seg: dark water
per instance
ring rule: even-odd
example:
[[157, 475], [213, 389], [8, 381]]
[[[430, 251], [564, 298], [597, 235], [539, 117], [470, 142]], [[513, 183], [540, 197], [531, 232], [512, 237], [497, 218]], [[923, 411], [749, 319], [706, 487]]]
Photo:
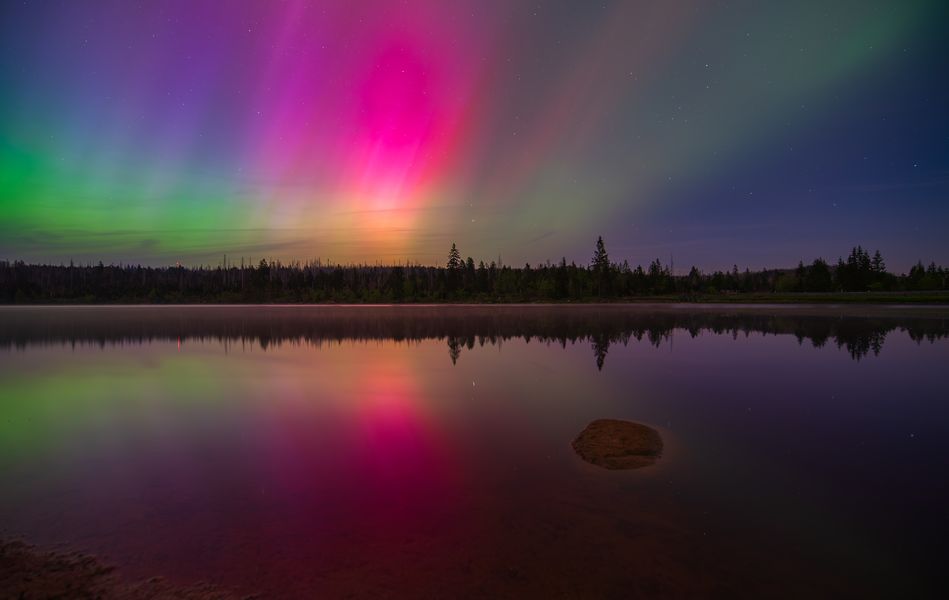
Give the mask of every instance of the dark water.
[[[131, 579], [162, 575], [182, 584], [205, 580], [264, 597], [879, 597], [939, 597], [949, 529], [949, 309], [919, 307], [526, 307], [205, 307], [1, 308], [0, 317], [0, 534], [48, 547], [79, 549], [100, 555]], [[580, 461], [569, 443], [591, 420], [606, 417], [641, 421], [661, 431], [667, 448], [657, 465], [634, 471], [607, 471]]]

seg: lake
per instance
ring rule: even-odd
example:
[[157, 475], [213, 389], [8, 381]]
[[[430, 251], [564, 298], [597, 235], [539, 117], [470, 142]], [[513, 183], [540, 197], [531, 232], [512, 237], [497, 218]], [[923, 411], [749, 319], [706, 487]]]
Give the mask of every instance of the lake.
[[[936, 597], [941, 589], [949, 521], [949, 308], [848, 306], [527, 306], [177, 307], [0, 307], [0, 537], [96, 555], [133, 581], [160, 575], [181, 586], [204, 580], [237, 592], [279, 598], [340, 597]], [[625, 419], [651, 426], [661, 433], [665, 448], [656, 464], [636, 470], [611, 471], [580, 460], [570, 443], [592, 420]]]

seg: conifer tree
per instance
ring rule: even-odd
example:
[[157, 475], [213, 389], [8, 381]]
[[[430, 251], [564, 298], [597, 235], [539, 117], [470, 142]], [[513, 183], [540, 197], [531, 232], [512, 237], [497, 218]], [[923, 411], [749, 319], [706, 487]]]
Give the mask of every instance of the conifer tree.
[[881, 254], [879, 250], [876, 250], [872, 259], [872, 269], [875, 274], [883, 274], [886, 270], [886, 266]]
[[609, 268], [609, 259], [602, 236], [599, 236], [596, 243], [596, 248], [591, 265], [594, 270], [601, 273], [607, 271]]
[[455, 243], [453, 241], [449, 254], [449, 258], [447, 264], [447, 268], [452, 271], [455, 271], [463, 267], [463, 262], [460, 253], [457, 248]]

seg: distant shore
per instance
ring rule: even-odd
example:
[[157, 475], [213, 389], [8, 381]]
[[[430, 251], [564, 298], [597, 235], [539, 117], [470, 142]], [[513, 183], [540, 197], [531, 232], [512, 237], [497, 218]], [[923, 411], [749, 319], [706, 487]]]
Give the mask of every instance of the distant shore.
[[254, 297], [243, 297], [236, 295], [213, 299], [147, 302], [136, 299], [98, 299], [94, 297], [64, 300], [15, 302], [0, 302], [0, 306], [27, 306], [50, 305], [58, 306], [81, 305], [254, 305], [350, 305], [393, 304], [410, 306], [415, 305], [499, 305], [503, 304], [580, 305], [603, 304], [875, 304], [925, 304], [942, 305], [949, 304], [949, 291], [909, 292], [834, 292], [754, 293], [650, 295], [610, 298], [594, 298], [563, 300], [521, 299], [508, 297], [498, 298], [470, 298], [462, 300], [436, 300], [388, 302], [353, 301], [347, 302], [328, 301], [318, 302], [303, 302], [292, 299], [275, 298], [264, 300]]
[[256, 265], [242, 260], [237, 267], [225, 257], [218, 266], [147, 266], [124, 264], [51, 265], [0, 260], [0, 304], [485, 304], [513, 303], [569, 304], [610, 303], [860, 303], [949, 304], [949, 269], [930, 263], [928, 267], [919, 262], [905, 274], [889, 273], [879, 252], [872, 256], [859, 246], [853, 248], [849, 257], [833, 266], [820, 258], [792, 269], [739, 270], [736, 264], [730, 271], [702, 272], [693, 266], [684, 276], [655, 259], [647, 268], [610, 261], [600, 237], [590, 266], [562, 261], [517, 267], [462, 258], [453, 244], [447, 266], [405, 265], [329, 265], [319, 261], [286, 263], [262, 259]]

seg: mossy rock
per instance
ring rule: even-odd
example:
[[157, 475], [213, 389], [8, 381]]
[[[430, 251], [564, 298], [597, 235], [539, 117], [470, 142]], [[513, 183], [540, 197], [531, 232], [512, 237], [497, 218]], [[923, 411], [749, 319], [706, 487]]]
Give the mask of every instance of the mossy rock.
[[572, 444], [573, 448], [582, 459], [595, 465], [614, 470], [642, 468], [653, 464], [660, 457], [663, 447], [662, 439], [657, 431], [645, 425], [633, 422], [613, 419], [600, 419], [590, 423], [577, 437]]

